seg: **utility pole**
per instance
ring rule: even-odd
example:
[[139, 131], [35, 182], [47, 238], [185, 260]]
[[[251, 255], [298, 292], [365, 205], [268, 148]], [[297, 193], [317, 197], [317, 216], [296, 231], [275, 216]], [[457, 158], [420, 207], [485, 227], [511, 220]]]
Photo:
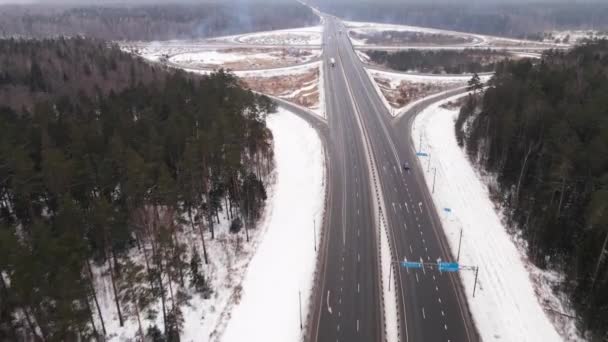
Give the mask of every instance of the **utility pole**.
[[461, 247], [461, 243], [463, 231], [462, 227], [461, 227], [459, 240], [457, 256], [457, 262], [459, 262], [459, 258]]
[[436, 175], [436, 168], [434, 167], [433, 185], [432, 186], [432, 194], [434, 194], [435, 187]]
[[313, 219], [313, 230], [314, 246], [314, 250], [316, 253], [316, 244], [317, 246], [316, 239], [316, 220]]

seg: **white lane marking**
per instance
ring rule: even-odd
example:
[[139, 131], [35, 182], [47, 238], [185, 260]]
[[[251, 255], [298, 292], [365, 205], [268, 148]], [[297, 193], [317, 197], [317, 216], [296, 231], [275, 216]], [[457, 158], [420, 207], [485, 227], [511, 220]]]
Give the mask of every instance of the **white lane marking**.
[[[422, 271], [423, 269], [423, 274], [426, 274], [425, 269], [423, 264]], [[423, 261], [423, 259], [421, 256], [420, 260], [421, 264], [425, 263]]]
[[411, 245], [409, 245], [410, 253], [413, 254], [413, 251]]
[[404, 227], [404, 230], [407, 230], [407, 227], [405, 222], [403, 223]]
[[441, 299], [442, 298], [438, 297], [438, 302], [441, 303], [442, 303]]
[[416, 274], [416, 279], [418, 283], [419, 281], [418, 274], [416, 272], [415, 276]]
[[404, 202], [405, 206], [405, 207], [408, 213], [409, 213], [409, 208], [406, 202], [405, 204]]
[[424, 307], [422, 307], [422, 311], [423, 319], [426, 319], [425, 311]]
[[444, 324], [444, 329], [447, 330], [447, 324]]
[[421, 213], [423, 212], [422, 207], [422, 202], [419, 202], [418, 206], [419, 204], [419, 209]]
[[438, 286], [436, 286], [436, 291], [440, 291], [438, 289]]
[[357, 257], [359, 263], [360, 261], [360, 255], [358, 252], [358, 259]]
[[433, 280], [436, 280], [435, 275], [433, 275]]
[[359, 294], [360, 290], [360, 283], [358, 283], [357, 286], [357, 291]]
[[357, 215], [360, 215], [360, 211], [361, 210], [357, 209]]
[[359, 193], [358, 191], [356, 196], [357, 196], [358, 199], [359, 197]]
[[445, 314], [443, 310], [441, 310], [442, 317], [443, 316], [445, 316]]
[[340, 326], [338, 323], [337, 328], [338, 333], [340, 330]]
[[328, 290], [327, 297], [327, 309], [330, 314], [332, 314], [332, 309], [329, 303], [330, 301], [330, 290]]
[[359, 330], [359, 319], [357, 319], [357, 325], [356, 323], [357, 327], [357, 333]]

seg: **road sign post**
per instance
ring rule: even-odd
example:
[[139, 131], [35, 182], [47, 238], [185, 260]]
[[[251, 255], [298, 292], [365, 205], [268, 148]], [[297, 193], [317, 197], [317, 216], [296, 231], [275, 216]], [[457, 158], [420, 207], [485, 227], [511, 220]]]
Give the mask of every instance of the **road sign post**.
[[458, 272], [460, 268], [459, 264], [456, 262], [439, 262], [438, 265], [438, 270], [441, 272]]
[[423, 267], [422, 263], [420, 262], [413, 262], [403, 261], [402, 263], [401, 261], [401, 266], [406, 268], [417, 269], [422, 269]]

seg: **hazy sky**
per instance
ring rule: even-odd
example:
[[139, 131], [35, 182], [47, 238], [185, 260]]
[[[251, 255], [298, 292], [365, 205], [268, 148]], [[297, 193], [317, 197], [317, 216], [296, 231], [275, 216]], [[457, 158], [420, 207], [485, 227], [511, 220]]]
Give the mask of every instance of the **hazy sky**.
[[[90, 5], [93, 4], [99, 4], [116, 3], [121, 4], [154, 3], [168, 3], [191, 2], [205, 2], [209, 0], [122, 0], [39, 0], [0, 0], [0, 4], [21, 4], [40, 3], [44, 4], [53, 3], [77, 3]], [[603, 0], [427, 0], [426, 2], [446, 2], [451, 3], [455, 2], [476, 3], [480, 4], [487, 3], [521, 3], [556, 2], [579, 3], [601, 2]], [[422, 2], [422, 0], [350, 0], [353, 2], [368, 2], [372, 3], [383, 2], [394, 2], [405, 3], [414, 1], [415, 2]], [[261, 0], [228, 0], [228, 2], [232, 2], [236, 1], [240, 2], [257, 1]], [[270, 1], [294, 2], [297, 0], [272, 0]], [[220, 0], [210, 0], [213, 2], [224, 2]], [[324, 0], [328, 2], [333, 0]], [[344, 2], [344, 0], [338, 2]]]

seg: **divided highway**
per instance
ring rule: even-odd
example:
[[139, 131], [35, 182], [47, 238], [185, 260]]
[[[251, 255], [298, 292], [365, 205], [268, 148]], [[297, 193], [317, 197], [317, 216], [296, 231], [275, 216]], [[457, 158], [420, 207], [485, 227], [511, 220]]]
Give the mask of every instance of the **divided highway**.
[[[395, 253], [393, 259], [432, 262], [453, 260], [435, 208], [424, 181], [422, 166], [417, 161], [410, 134], [413, 111], [394, 119], [384, 106], [353, 48], [341, 22], [331, 16], [324, 16], [324, 79], [329, 130], [328, 138], [329, 170], [329, 193], [326, 232], [320, 266], [320, 276], [308, 332], [309, 341], [383, 341], [385, 337], [378, 249], [378, 210], [382, 210], [386, 219], [389, 239]], [[477, 341], [478, 337], [466, 304], [463, 288], [458, 275], [426, 270], [413, 271], [397, 268], [396, 280], [397, 303], [384, 303], [399, 306], [399, 341]], [[382, 197], [378, 203], [370, 176], [370, 165], [377, 169]], [[406, 172], [402, 166], [406, 161], [413, 168]], [[335, 58], [335, 67], [328, 61]]]

